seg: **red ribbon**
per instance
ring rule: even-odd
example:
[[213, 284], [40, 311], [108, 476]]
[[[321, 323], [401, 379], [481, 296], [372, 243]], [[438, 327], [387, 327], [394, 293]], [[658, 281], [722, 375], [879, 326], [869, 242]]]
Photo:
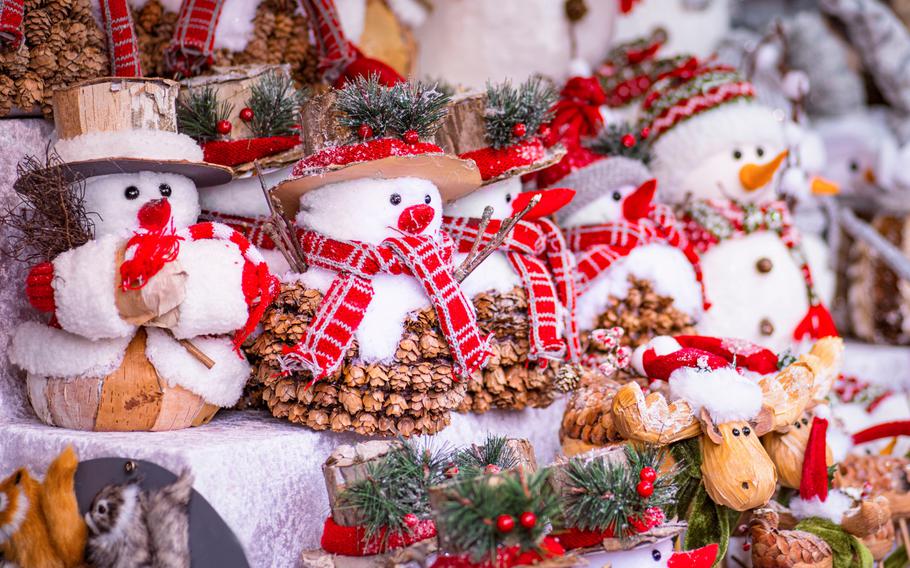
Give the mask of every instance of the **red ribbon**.
[[380, 529], [377, 534], [368, 539], [366, 528], [362, 526], [345, 526], [337, 524], [330, 515], [325, 522], [320, 545], [324, 551], [334, 554], [363, 557], [382, 554], [390, 550], [406, 547], [416, 543], [436, 536], [437, 532], [433, 519], [420, 520], [409, 532], [389, 532], [387, 528]]
[[112, 75], [119, 77], [139, 77], [143, 75], [140, 64], [138, 43], [129, 7], [126, 0], [101, 0], [100, 5], [104, 26], [107, 37], [108, 48], [111, 65]]
[[8, 50], [13, 51], [17, 50], [21, 44], [24, 38], [23, 30], [24, 8], [24, 0], [0, 0], [0, 44]]

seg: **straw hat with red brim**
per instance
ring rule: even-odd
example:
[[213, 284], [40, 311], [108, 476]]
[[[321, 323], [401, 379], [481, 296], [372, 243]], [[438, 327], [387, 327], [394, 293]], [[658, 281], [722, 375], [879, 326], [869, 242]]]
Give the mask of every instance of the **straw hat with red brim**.
[[476, 190], [482, 183], [480, 172], [474, 162], [446, 154], [436, 145], [425, 142], [410, 143], [394, 138], [380, 138], [356, 144], [328, 147], [299, 161], [294, 167], [290, 178], [280, 183], [273, 191], [290, 217], [296, 214], [301, 195], [329, 184], [359, 179], [389, 179], [411, 177], [429, 180], [437, 186], [444, 202], [454, 201]]

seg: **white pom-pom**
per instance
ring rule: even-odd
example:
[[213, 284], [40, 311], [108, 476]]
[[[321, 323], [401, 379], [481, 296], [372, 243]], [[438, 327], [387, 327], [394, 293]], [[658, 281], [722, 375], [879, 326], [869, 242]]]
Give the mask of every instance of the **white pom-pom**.
[[588, 77], [592, 75], [593, 71], [591, 65], [583, 59], [579, 58], [573, 58], [569, 64], [569, 70], [570, 76]]
[[802, 98], [806, 96], [810, 89], [810, 81], [808, 76], [803, 70], [793, 70], [786, 73], [782, 81], [782, 90], [787, 98], [794, 100]]
[[777, 45], [773, 44], [766, 44], [759, 47], [755, 55], [755, 64], [757, 70], [765, 71], [769, 71], [776, 67], [781, 58], [781, 51]]

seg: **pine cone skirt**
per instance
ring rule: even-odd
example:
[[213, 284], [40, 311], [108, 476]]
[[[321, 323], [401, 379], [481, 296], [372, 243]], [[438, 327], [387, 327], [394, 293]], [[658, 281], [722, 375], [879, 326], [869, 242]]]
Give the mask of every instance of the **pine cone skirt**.
[[415, 313], [408, 319], [393, 364], [367, 363], [358, 360], [356, 339], [351, 346], [339, 371], [310, 387], [311, 376], [307, 372], [281, 376], [279, 360], [284, 347], [295, 344], [303, 335], [322, 299], [321, 293], [297, 283], [286, 283], [262, 320], [263, 332], [246, 350], [253, 365], [251, 399], [255, 400], [259, 390], [262, 401], [275, 416], [318, 430], [351, 431], [366, 435], [405, 436], [437, 433], [450, 423], [450, 412], [458, 407], [464, 398], [467, 384], [453, 381], [451, 359], [446, 341], [439, 330], [435, 313], [431, 307]]
[[521, 410], [527, 407], [542, 408], [549, 406], [555, 398], [555, 379], [559, 363], [552, 363], [542, 370], [536, 362], [529, 361], [530, 347], [527, 295], [523, 287], [516, 287], [505, 293], [488, 292], [476, 295], [473, 299], [479, 326], [484, 335], [492, 335], [491, 345], [492, 355], [485, 368], [477, 371], [467, 385], [467, 394], [459, 407], [459, 411], [482, 413], [494, 408]]

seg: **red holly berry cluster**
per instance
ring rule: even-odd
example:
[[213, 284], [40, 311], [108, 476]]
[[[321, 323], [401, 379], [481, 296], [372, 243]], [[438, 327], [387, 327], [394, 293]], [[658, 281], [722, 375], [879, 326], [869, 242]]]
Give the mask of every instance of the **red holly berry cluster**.
[[[503, 533], [510, 533], [515, 527], [515, 519], [512, 515], [502, 514], [497, 517], [496, 524], [498, 530]], [[531, 529], [536, 525], [537, 519], [536, 514], [530, 511], [525, 511], [519, 517], [519, 522], [524, 528]]]
[[240, 119], [245, 122], [249, 122], [254, 118], [254, 113], [252, 109], [248, 107], [244, 107], [239, 114]]
[[640, 470], [639, 477], [641, 481], [637, 484], [636, 491], [642, 498], [648, 498], [654, 493], [654, 483], [657, 477], [657, 474], [654, 468], [650, 467], [645, 467]]

